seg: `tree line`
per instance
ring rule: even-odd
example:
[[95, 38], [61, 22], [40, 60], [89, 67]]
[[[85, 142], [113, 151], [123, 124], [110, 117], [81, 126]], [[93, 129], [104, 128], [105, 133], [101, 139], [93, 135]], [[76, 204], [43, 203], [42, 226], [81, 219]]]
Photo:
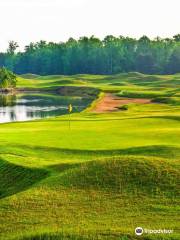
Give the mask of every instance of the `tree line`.
[[145, 36], [143, 36], [139, 39], [120, 36], [121, 37], [115, 37], [111, 35], [107, 36], [102, 40], [95, 37], [82, 37], [78, 40], [71, 38], [66, 42], [62, 42], [58, 43], [42, 41], [35, 43], [31, 43], [25, 47], [24, 51], [18, 51], [18, 43], [13, 41], [9, 42], [9, 46], [6, 52], [0, 52], [0, 67], [3, 66], [18, 74], [30, 73], [44, 75], [50, 75], [61, 74], [65, 75], [72, 74], [112, 74], [135, 71], [150, 74], [172, 74], [180, 72], [180, 33], [171, 38], [162, 39], [158, 37], [152, 40]]

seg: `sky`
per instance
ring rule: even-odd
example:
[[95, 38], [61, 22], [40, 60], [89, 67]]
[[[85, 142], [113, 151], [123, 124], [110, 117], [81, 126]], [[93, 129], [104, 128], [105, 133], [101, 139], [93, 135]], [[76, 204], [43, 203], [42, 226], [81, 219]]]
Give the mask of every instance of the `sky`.
[[171, 37], [176, 34], [180, 33], [180, 0], [0, 0], [0, 51], [5, 51], [8, 46], [8, 42], [11, 40], [17, 41], [21, 50], [29, 43], [42, 40], [58, 42], [67, 40], [71, 37], [77, 39], [82, 36], [90, 36], [95, 35], [101, 39], [107, 35], [121, 36], [120, 35], [138, 38], [143, 35], [146, 35], [151, 38], [159, 37]]

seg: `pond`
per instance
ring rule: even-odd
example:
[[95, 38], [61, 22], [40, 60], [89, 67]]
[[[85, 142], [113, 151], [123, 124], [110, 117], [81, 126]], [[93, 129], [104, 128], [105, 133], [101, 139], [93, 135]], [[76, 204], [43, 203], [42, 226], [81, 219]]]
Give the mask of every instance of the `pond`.
[[68, 112], [68, 104], [72, 104], [73, 108], [73, 112], [79, 112], [83, 110], [91, 103], [92, 99], [85, 98], [79, 97], [75, 97], [61, 96], [54, 94], [41, 94], [26, 93], [22, 94], [13, 95], [7, 94], [0, 94], [0, 123], [12, 122], [17, 121], [27, 121], [35, 119], [47, 118], [67, 114]]

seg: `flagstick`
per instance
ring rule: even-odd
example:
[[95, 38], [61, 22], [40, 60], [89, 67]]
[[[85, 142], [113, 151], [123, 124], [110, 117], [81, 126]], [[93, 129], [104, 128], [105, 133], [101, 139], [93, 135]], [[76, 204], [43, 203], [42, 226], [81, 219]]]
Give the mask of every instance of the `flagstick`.
[[69, 131], [71, 127], [70, 122], [71, 118], [70, 117], [70, 112], [69, 115]]
[[71, 127], [70, 123], [71, 125], [70, 120], [71, 122], [71, 116], [70, 115], [72, 111], [72, 105], [70, 103], [68, 107], [69, 117], [69, 131]]

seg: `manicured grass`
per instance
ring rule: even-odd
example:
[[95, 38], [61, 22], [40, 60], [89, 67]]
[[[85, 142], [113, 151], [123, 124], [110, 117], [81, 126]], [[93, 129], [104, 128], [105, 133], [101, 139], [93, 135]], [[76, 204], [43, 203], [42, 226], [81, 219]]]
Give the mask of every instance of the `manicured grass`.
[[[119, 239], [123, 240], [136, 239], [179, 239], [178, 224], [179, 211], [178, 190], [180, 147], [180, 109], [178, 105], [173, 103], [154, 103], [141, 105], [129, 103], [127, 111], [122, 111], [98, 114], [90, 112], [93, 104], [84, 112], [71, 114], [71, 125], [69, 129], [69, 116], [66, 115], [59, 117], [34, 121], [5, 124], [0, 124], [0, 191], [1, 195], [0, 206], [0, 238], [4, 240], [9, 239], [29, 240], [74, 239]], [[121, 92], [124, 88], [134, 90], [137, 94], [137, 89], [143, 91], [155, 91], [158, 97], [163, 96], [157, 92], [160, 92], [161, 85], [168, 84], [165, 89], [162, 85], [164, 94], [172, 90], [177, 95], [180, 75], [168, 76], [148, 76], [137, 73], [132, 73], [112, 76], [92, 76], [88, 75], [35, 77], [35, 79], [20, 79], [18, 87], [54, 89], [59, 86], [61, 81], [73, 81], [71, 85], [76, 86], [82, 82], [85, 86], [107, 91]], [[138, 226], [150, 229], [173, 229], [175, 233], [164, 235], [142, 235], [142, 237], [136, 237], [133, 230]], [[125, 82], [122, 87], [119, 82]], [[32, 78], [31, 74], [25, 77]]]

